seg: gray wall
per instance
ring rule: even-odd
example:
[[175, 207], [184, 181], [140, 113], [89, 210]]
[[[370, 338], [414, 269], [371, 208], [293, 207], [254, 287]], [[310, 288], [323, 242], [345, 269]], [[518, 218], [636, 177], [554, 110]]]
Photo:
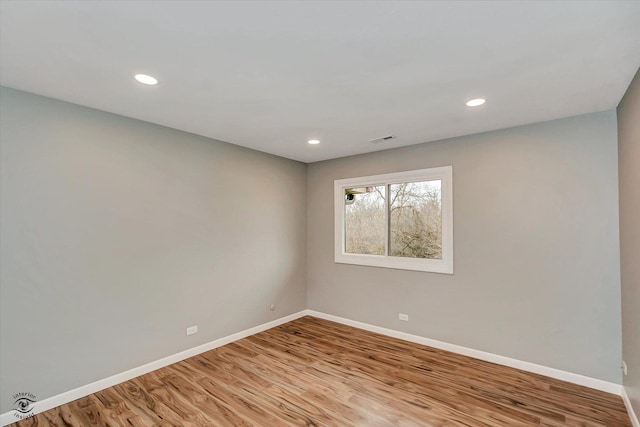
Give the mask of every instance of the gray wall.
[[628, 366], [628, 375], [623, 378], [623, 382], [636, 414], [640, 417], [640, 70], [636, 75], [618, 108], [619, 162], [620, 230], [621, 265], [623, 357]]
[[[171, 129], [4, 88], [1, 99], [1, 200], [0, 297], [2, 414], [11, 409], [11, 394], [28, 391], [43, 399], [160, 358], [306, 308], [305, 266], [306, 216], [304, 197], [306, 186], [306, 165]], [[187, 337], [184, 328], [198, 324], [200, 333]], [[271, 303], [278, 304], [275, 313], [268, 310]]]
[[[583, 116], [311, 164], [307, 173], [308, 308], [340, 316], [621, 384], [620, 282], [617, 178], [617, 139], [615, 110]], [[395, 270], [333, 263], [333, 180], [338, 179], [431, 167], [452, 164], [454, 185], [454, 275]], [[397, 321], [399, 311], [410, 315], [409, 323]]]

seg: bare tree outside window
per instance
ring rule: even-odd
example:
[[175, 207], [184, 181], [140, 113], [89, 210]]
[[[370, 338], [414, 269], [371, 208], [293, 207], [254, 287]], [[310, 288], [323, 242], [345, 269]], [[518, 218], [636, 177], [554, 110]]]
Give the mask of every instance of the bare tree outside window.
[[390, 215], [389, 234], [390, 256], [435, 259], [442, 259], [442, 223], [441, 200], [441, 180], [412, 182], [390, 185]]
[[351, 188], [345, 190], [345, 252], [350, 253], [377, 255], [382, 255], [386, 254], [385, 243], [385, 186], [377, 186], [362, 188]]
[[[441, 180], [432, 181], [410, 182], [389, 185], [389, 252], [389, 256], [434, 259], [442, 259]], [[373, 255], [386, 255], [385, 239], [386, 223], [387, 219], [385, 197], [387, 186], [374, 186], [359, 188], [345, 188], [345, 252], [350, 253]]]

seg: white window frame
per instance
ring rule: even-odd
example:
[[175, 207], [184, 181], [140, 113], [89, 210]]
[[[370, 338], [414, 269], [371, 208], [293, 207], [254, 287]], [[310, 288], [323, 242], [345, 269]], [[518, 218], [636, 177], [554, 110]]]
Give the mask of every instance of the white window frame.
[[[452, 165], [433, 168], [386, 174], [336, 180], [334, 182], [335, 239], [335, 262], [338, 263], [430, 272], [449, 274], [453, 274], [453, 196]], [[388, 189], [390, 184], [435, 180], [441, 180], [442, 243], [442, 259], [429, 259], [389, 256], [389, 246]], [[345, 252], [345, 189], [350, 188], [379, 186], [384, 184], [387, 188], [385, 200], [386, 221], [385, 230], [385, 249], [388, 254], [382, 255], [355, 254]]]

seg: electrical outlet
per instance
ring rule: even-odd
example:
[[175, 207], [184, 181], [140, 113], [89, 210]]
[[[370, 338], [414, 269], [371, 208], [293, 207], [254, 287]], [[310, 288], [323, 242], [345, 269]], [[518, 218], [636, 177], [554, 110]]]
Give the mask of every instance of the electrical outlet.
[[625, 362], [626, 361], [622, 361], [622, 366], [623, 374], [626, 376], [628, 373], [627, 366]]
[[407, 314], [399, 313], [398, 318], [402, 321], [409, 321], [409, 315]]
[[193, 327], [188, 327], [186, 331], [186, 335], [192, 335], [198, 332], [198, 326], [191, 326]]

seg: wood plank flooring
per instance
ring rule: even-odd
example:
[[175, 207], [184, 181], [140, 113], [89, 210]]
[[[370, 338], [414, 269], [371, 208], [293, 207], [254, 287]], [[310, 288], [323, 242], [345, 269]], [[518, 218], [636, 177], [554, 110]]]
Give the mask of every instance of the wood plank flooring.
[[391, 338], [311, 317], [305, 317], [158, 370], [14, 424], [18, 426], [270, 426], [556, 426], [632, 426], [620, 397], [542, 376]]

